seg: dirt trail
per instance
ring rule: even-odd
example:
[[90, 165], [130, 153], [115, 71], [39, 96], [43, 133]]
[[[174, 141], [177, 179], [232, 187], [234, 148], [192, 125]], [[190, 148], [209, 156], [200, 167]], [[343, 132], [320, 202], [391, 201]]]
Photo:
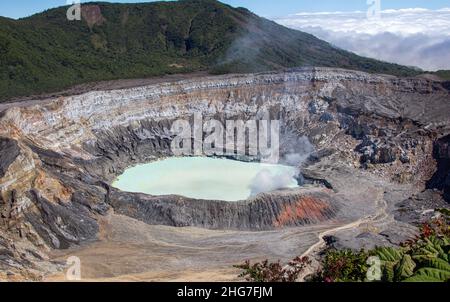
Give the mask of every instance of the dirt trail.
[[381, 222], [389, 217], [389, 215], [387, 212], [387, 204], [383, 197], [383, 192], [379, 192], [376, 201], [376, 203], [378, 210], [376, 213], [366, 216], [348, 224], [344, 225], [321, 232], [318, 236], [319, 237], [319, 241], [306, 250], [300, 257], [308, 257], [313, 262], [310, 266], [298, 279], [303, 282], [306, 277], [314, 272], [318, 269], [320, 265], [318, 259], [319, 254], [326, 245], [325, 237], [331, 235], [335, 234], [339, 232], [359, 227], [364, 224], [372, 224]]

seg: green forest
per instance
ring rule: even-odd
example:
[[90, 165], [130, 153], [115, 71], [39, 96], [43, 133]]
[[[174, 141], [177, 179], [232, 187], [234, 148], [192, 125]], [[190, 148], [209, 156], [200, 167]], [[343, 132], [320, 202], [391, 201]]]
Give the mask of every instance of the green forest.
[[183, 0], [174, 2], [157, 2], [137, 4], [88, 3], [82, 5], [82, 20], [69, 21], [66, 16], [67, 6], [49, 10], [29, 17], [17, 20], [0, 17], [0, 101], [17, 97], [56, 91], [78, 84], [103, 80], [152, 77], [168, 74], [207, 71], [214, 74], [268, 71], [291, 67], [310, 66], [337, 67], [402, 76], [416, 75], [419, 71], [406, 67], [365, 58], [337, 48], [309, 34], [289, 29], [254, 14], [243, 8], [234, 8], [213, 0]]

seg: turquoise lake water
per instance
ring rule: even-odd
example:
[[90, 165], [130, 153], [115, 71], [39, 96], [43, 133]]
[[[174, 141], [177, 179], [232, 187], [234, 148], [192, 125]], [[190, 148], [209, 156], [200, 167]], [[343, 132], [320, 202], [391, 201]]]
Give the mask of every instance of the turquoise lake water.
[[146, 164], [139, 165], [128, 169], [114, 181], [113, 186], [123, 191], [144, 193], [157, 196], [173, 194], [198, 199], [233, 201], [244, 200], [257, 193], [272, 191], [277, 189], [298, 187], [296, 179], [297, 169], [291, 166], [250, 163], [226, 159], [199, 157], [181, 157], [179, 158], [170, 158]]

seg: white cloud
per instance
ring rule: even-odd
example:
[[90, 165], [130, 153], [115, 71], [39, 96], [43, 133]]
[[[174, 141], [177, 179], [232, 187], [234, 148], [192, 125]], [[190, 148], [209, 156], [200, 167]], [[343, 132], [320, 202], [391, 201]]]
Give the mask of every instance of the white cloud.
[[286, 26], [308, 32], [337, 46], [362, 55], [400, 64], [419, 67], [425, 70], [450, 69], [450, 7], [438, 10], [432, 10], [420, 8], [410, 8], [397, 10], [382, 10], [380, 19], [367, 18], [366, 12], [334, 12], [300, 13], [277, 19], [274, 21]]

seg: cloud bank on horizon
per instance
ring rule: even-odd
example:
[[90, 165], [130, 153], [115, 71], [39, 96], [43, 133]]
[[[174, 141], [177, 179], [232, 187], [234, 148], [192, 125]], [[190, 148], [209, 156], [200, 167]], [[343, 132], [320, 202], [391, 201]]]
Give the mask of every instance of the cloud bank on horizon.
[[435, 10], [420, 8], [410, 8], [395, 10], [382, 10], [380, 19], [368, 18], [366, 12], [359, 11], [349, 12], [332, 12], [300, 13], [275, 19], [279, 24], [310, 33], [339, 47], [361, 55], [399, 64], [418, 67], [424, 70], [433, 71], [441, 69], [450, 69], [450, 8]]

